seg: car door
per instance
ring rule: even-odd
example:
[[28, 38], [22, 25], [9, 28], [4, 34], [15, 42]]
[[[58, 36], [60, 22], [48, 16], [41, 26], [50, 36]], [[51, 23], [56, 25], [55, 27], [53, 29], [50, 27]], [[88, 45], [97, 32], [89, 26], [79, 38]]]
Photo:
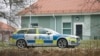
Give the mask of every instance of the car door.
[[31, 45], [29, 46], [35, 45], [35, 41], [38, 37], [36, 34], [36, 29], [35, 28], [33, 29], [29, 29], [27, 32], [27, 34], [25, 34], [25, 40], [26, 40], [28, 44], [26, 45]]
[[[48, 30], [40, 28], [39, 30], [38, 28], [39, 34], [39, 41], [40, 39], [43, 43], [42, 42], [43, 46], [47, 46], [52, 45], [53, 41], [53, 36], [52, 35]], [[41, 42], [40, 41], [40, 43], [41, 43]]]

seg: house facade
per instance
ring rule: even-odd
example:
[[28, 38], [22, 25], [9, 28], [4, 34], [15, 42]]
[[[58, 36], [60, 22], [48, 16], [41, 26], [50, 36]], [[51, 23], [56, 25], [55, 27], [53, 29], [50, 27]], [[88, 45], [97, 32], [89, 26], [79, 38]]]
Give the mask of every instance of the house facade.
[[[100, 3], [96, 3], [93, 7], [92, 5], [92, 9], [90, 6], [91, 9], [89, 9], [89, 5], [92, 3], [88, 3], [86, 6], [82, 7], [84, 6], [80, 6], [82, 3], [82, 1], [84, 1], [83, 3], [85, 2], [84, 0], [62, 0], [64, 1], [60, 0], [39, 0], [39, 1], [27, 8], [26, 8], [17, 14], [20, 16], [21, 16], [21, 24], [22, 28], [28, 28], [36, 26], [44, 27], [45, 28], [49, 28], [54, 30], [62, 34], [68, 34], [80, 36], [82, 40], [86, 40], [99, 38], [100, 36], [100, 28], [99, 30], [100, 24], [100, 10], [99, 6], [96, 6]], [[74, 3], [73, 4], [73, 5], [70, 4]], [[74, 2], [79, 2], [77, 3]]]

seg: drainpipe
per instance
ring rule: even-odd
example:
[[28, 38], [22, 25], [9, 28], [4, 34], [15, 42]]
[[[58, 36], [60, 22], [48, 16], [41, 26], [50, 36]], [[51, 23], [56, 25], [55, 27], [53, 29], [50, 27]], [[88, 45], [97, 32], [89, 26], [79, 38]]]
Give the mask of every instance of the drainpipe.
[[31, 28], [31, 0], [30, 1], [30, 17], [29, 24], [29, 28]]
[[55, 32], [56, 30], [56, 18], [54, 14], [53, 13], [53, 17], [55, 22]]
[[31, 28], [31, 13], [30, 11], [30, 15], [29, 24], [29, 28]]

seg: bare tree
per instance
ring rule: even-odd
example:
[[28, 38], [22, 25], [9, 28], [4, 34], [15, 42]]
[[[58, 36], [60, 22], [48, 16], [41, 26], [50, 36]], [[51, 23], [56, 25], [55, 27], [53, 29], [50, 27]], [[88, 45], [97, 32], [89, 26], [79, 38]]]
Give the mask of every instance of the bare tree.
[[[17, 23], [16, 23], [16, 18], [18, 18], [18, 16], [15, 16], [17, 12], [18, 13], [19, 10], [21, 10], [21, 9], [26, 7], [26, 5], [30, 5], [30, 0], [3, 0], [4, 1], [4, 3], [6, 6], [9, 6], [9, 13], [8, 13], [9, 15], [6, 15], [6, 13], [5, 14], [6, 19], [9, 21], [8, 24], [12, 24], [12, 23], [15, 24], [17, 26], [19, 25], [17, 23], [19, 22], [17, 21]], [[31, 0], [32, 1], [32, 4], [35, 0]], [[11, 23], [11, 22], [13, 22]]]

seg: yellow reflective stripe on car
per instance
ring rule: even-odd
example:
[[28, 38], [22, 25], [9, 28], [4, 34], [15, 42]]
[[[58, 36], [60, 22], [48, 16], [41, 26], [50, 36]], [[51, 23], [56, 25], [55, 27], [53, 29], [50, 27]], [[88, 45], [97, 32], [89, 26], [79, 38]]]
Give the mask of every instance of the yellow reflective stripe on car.
[[53, 40], [53, 44], [57, 44], [57, 40]]
[[[35, 39], [35, 44], [45, 44], [44, 41], [45, 40], [40, 39], [42, 40], [38, 39], [36, 41]], [[57, 40], [53, 40], [52, 43], [53, 44], [57, 44]]]
[[73, 41], [77, 42], [76, 38], [67, 37], [67, 39], [66, 37], [67, 41]]
[[35, 39], [35, 44], [44, 44], [44, 41], [41, 39], [37, 39], [36, 41]]
[[16, 43], [16, 39], [10, 38], [10, 44]]
[[15, 34], [19, 31], [18, 30], [13, 33], [14, 34]]
[[39, 31], [37, 27], [36, 30], [36, 34], [39, 34]]

